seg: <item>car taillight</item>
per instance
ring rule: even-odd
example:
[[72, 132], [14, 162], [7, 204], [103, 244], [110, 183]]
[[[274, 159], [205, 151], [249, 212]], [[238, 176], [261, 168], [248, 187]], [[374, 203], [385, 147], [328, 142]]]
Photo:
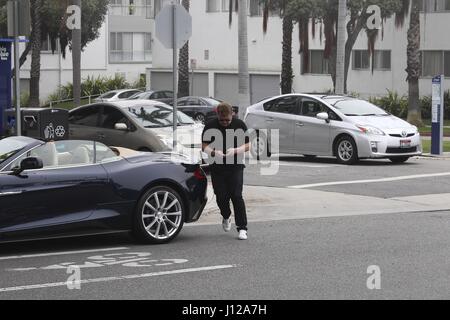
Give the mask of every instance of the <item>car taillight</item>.
[[201, 168], [197, 168], [194, 172], [194, 177], [198, 180], [204, 180], [206, 179], [206, 175], [204, 173]]

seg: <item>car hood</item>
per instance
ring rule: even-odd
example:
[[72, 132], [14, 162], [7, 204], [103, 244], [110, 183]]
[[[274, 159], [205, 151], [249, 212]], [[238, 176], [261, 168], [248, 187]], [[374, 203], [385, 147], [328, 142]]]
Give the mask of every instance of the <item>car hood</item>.
[[[194, 125], [179, 126], [177, 129], [177, 142], [187, 148], [201, 148], [201, 137], [204, 125], [200, 124], [192, 124]], [[173, 140], [173, 127], [164, 127], [162, 128], [151, 128], [152, 132], [167, 140]]]
[[360, 116], [348, 117], [352, 122], [359, 125], [369, 125], [381, 129], [404, 129], [411, 128], [412, 125], [405, 121], [401, 119], [391, 115], [389, 116]]

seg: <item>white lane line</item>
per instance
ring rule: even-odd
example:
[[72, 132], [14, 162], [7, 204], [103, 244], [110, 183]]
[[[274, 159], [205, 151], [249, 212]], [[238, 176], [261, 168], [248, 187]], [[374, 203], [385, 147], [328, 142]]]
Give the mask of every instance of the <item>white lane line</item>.
[[404, 176], [376, 179], [361, 180], [345, 181], [330, 182], [311, 184], [288, 186], [288, 188], [297, 189], [301, 189], [318, 187], [338, 185], [354, 184], [371, 183], [388, 182], [404, 180], [415, 179], [435, 177], [450, 176], [450, 172], [444, 172], [446, 173], [427, 174]]
[[[88, 279], [80, 281], [80, 285], [83, 284], [93, 283], [108, 282], [122, 280], [136, 279], [141, 278], [146, 278], [158, 276], [187, 273], [205, 271], [217, 270], [237, 267], [237, 265], [220, 265], [216, 266], [213, 266], [194, 268], [181, 269], [175, 270], [156, 272], [130, 275], [110, 277]], [[21, 286], [0, 288], [0, 292], [22, 291], [24, 290], [39, 289], [46, 288], [67, 286], [67, 282], [57, 282], [53, 283], [47, 283], [28, 285]]]
[[96, 249], [90, 250], [70, 251], [60, 252], [48, 253], [38, 254], [28, 255], [10, 256], [4, 257], [0, 257], [0, 260], [5, 260], [18, 259], [27, 258], [42, 257], [53, 256], [64, 255], [79, 254], [86, 253], [99, 252], [110, 251], [123, 250], [130, 249], [127, 247], [117, 247], [115, 248]]
[[281, 162], [280, 160], [279, 165], [282, 166], [287, 166], [298, 167], [315, 168], [327, 168], [335, 167], [338, 165], [323, 165], [305, 164], [297, 163], [285, 162]]

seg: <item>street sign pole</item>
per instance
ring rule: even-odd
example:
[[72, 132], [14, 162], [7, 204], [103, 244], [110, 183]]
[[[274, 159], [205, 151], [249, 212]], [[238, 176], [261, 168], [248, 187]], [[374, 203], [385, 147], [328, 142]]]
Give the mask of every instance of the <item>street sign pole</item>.
[[20, 86], [20, 78], [19, 45], [19, 19], [18, 15], [19, 9], [19, 5], [18, 1], [14, 1], [14, 56], [15, 78], [15, 87], [16, 109], [16, 135], [19, 136], [21, 135], [21, 115]]
[[177, 79], [178, 60], [177, 53], [177, 40], [176, 17], [176, 8], [175, 4], [172, 4], [172, 20], [173, 24], [172, 29], [172, 37], [173, 59], [173, 91], [174, 95], [173, 100], [173, 149], [175, 152], [177, 141], [176, 137], [177, 131], [177, 97], [178, 93]]
[[433, 78], [432, 83], [432, 126], [431, 149], [431, 155], [443, 155], [443, 134], [444, 112], [444, 92], [443, 88], [444, 76], [440, 75]]

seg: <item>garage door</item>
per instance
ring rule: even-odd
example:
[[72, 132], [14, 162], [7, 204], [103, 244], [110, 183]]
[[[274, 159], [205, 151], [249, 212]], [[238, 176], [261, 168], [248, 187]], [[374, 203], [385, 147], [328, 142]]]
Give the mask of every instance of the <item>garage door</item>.
[[254, 75], [250, 75], [250, 96], [252, 104], [256, 103], [262, 100], [267, 97], [275, 96], [280, 94], [280, 75], [256, 75], [252, 74]]
[[[189, 75], [190, 89], [191, 95], [208, 97], [209, 93], [208, 88], [208, 73], [194, 73], [194, 81], [192, 81], [192, 74]], [[172, 90], [173, 86], [173, 78], [171, 72], [156, 72], [152, 71], [151, 74], [151, 80], [150, 84], [151, 90]], [[193, 94], [191, 93], [193, 89]]]
[[239, 105], [238, 90], [238, 76], [235, 74], [226, 74], [216, 73], [214, 82], [215, 84], [214, 92], [214, 96], [216, 99], [220, 99], [225, 101], [233, 105]]

